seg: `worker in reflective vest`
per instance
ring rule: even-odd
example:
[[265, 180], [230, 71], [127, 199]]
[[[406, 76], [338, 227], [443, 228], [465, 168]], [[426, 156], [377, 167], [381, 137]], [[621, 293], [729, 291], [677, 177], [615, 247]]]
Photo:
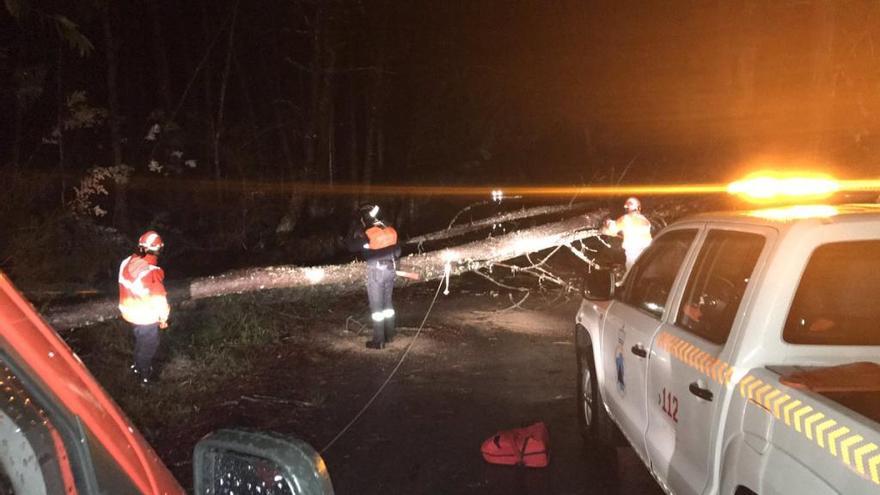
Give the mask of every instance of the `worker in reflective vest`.
[[158, 257], [164, 245], [160, 236], [155, 231], [148, 231], [139, 238], [138, 251], [127, 258], [120, 265], [118, 281], [119, 285], [119, 307], [122, 317], [134, 326], [133, 333], [135, 338], [133, 370], [142, 383], [148, 383], [152, 374], [152, 362], [159, 345], [159, 329], [167, 329], [170, 310], [166, 295], [166, 290], [163, 284], [164, 274], [163, 270], [157, 266]]
[[616, 220], [608, 220], [603, 227], [601, 233], [607, 235], [617, 235], [622, 234], [623, 239], [622, 246], [626, 255], [626, 266], [627, 272], [638, 257], [652, 242], [651, 227], [650, 221], [641, 213], [641, 203], [637, 198], [631, 197], [626, 200], [624, 207], [627, 212]]
[[392, 296], [397, 262], [400, 252], [396, 230], [391, 226], [385, 224], [378, 219], [379, 209], [378, 205], [364, 205], [359, 210], [359, 227], [355, 226], [349, 234], [348, 247], [353, 252], [361, 252], [367, 264], [367, 291], [373, 327], [373, 338], [366, 343], [366, 347], [372, 349], [381, 349], [395, 337], [395, 312], [392, 302]]

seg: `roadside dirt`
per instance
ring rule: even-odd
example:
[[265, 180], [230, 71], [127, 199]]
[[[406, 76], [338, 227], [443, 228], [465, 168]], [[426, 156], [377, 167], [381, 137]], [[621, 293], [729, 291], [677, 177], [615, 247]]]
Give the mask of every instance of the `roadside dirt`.
[[[575, 297], [550, 301], [534, 294], [521, 308], [507, 309], [512, 303], [485, 281], [462, 278], [453, 280], [450, 296], [440, 295], [423, 330], [400, 369], [368, 411], [335, 444], [323, 453], [337, 494], [567, 494], [662, 493], [630, 448], [601, 451], [583, 443], [577, 429], [575, 389], [575, 360], [571, 331], [578, 302]], [[319, 310], [297, 305], [284, 310], [291, 322], [281, 342], [254, 352], [248, 368], [217, 393], [201, 394], [196, 386], [161, 380], [151, 387], [192, 387], [193, 393], [178, 391], [187, 403], [167, 405], [187, 408], [187, 421], [139, 426], [184, 486], [190, 488], [192, 447], [204, 434], [222, 428], [254, 428], [298, 436], [320, 451], [357, 413], [387, 377], [414, 336], [435, 292], [436, 284], [412, 286], [395, 292], [400, 334], [390, 346], [380, 352], [363, 348], [370, 331], [348, 320], [351, 316], [367, 323], [365, 296], [347, 296]], [[551, 436], [551, 464], [543, 470], [487, 465], [480, 456], [480, 443], [497, 431], [539, 420], [546, 422]], [[142, 392], [148, 397], [157, 393], [155, 389]], [[110, 388], [111, 394], [131, 392]]]

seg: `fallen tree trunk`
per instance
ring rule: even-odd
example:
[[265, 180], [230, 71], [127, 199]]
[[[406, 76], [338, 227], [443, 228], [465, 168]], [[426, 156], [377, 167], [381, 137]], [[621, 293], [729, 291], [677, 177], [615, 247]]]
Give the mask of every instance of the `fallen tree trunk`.
[[509, 222], [531, 218], [568, 212], [586, 211], [592, 204], [583, 202], [570, 205], [555, 205], [526, 208], [508, 212], [465, 224], [461, 224], [447, 229], [409, 238], [405, 243], [409, 245], [448, 239], [464, 235], [473, 232], [489, 228], [496, 224], [501, 224]]
[[[436, 280], [444, 276], [447, 262], [453, 275], [488, 267], [495, 263], [577, 241], [595, 234], [595, 229], [608, 212], [596, 211], [589, 214], [504, 235], [476, 241], [446, 249], [406, 256], [400, 260], [401, 269], [419, 274], [422, 281]], [[364, 290], [365, 262], [354, 262], [349, 264], [314, 267], [280, 266], [231, 271], [220, 275], [192, 279], [183, 285], [170, 288], [169, 298], [173, 308], [182, 302], [270, 289], [294, 289], [285, 297], [293, 300], [309, 297], [334, 296], [341, 293]], [[116, 298], [94, 301], [49, 311], [43, 317], [58, 330], [76, 328], [119, 317]]]

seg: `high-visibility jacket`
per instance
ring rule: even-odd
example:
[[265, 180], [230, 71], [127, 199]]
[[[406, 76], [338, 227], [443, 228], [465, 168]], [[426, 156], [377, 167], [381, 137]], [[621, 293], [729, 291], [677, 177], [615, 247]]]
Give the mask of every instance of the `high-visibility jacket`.
[[623, 239], [622, 246], [625, 251], [635, 250], [640, 251], [646, 248], [652, 242], [651, 227], [650, 221], [643, 215], [637, 211], [633, 211], [620, 217], [607, 228], [604, 233], [611, 235], [616, 235], [622, 232]]
[[123, 318], [130, 323], [137, 325], [147, 325], [167, 321], [170, 311], [166, 295], [166, 290], [163, 284], [164, 272], [160, 267], [156, 266], [157, 258], [153, 255], [142, 256], [135, 254], [121, 262], [119, 273], [119, 308]]
[[365, 232], [368, 241], [369, 249], [373, 250], [377, 250], [397, 245], [398, 237], [396, 230], [393, 227], [381, 225], [369, 227]]

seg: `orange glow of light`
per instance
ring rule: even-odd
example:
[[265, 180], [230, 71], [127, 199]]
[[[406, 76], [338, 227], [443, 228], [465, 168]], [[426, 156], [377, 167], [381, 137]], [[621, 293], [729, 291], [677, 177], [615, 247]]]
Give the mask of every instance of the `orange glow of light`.
[[761, 172], [750, 175], [742, 180], [734, 182], [728, 185], [727, 192], [741, 197], [749, 201], [757, 203], [780, 202], [795, 200], [803, 201], [824, 199], [841, 190], [841, 184], [829, 176], [823, 174], [807, 173], [796, 173]]
[[[880, 191], [880, 179], [835, 181], [828, 175], [816, 174], [797, 177], [791, 174], [771, 174], [762, 175], [769, 180], [759, 180], [755, 173], [742, 180], [730, 184], [714, 183], [684, 184], [645, 184], [610, 186], [580, 186], [558, 185], [526, 186], [507, 186], [503, 188], [503, 197], [579, 197], [588, 198], [642, 196], [678, 196], [728, 193], [746, 197], [746, 191], [752, 191], [758, 202], [767, 203], [777, 201], [804, 201], [824, 198], [836, 192], [855, 192]], [[406, 185], [384, 184], [330, 184], [299, 182], [273, 182], [188, 180], [179, 178], [174, 180], [136, 179], [129, 183], [133, 189], [161, 188], [166, 191], [215, 193], [219, 190], [237, 194], [242, 192], [270, 194], [316, 196], [371, 196], [402, 197], [435, 196], [484, 198], [490, 195], [494, 187], [482, 186]], [[798, 195], [811, 192], [815, 193], [809, 199]], [[780, 191], [780, 195], [771, 196], [771, 191]]]
[[167, 191], [215, 193], [219, 190], [234, 193], [245, 191], [250, 193], [341, 196], [435, 196], [480, 198], [490, 196], [493, 190], [501, 191], [504, 198], [519, 196], [540, 197], [603, 197], [645, 195], [679, 195], [720, 194], [726, 191], [725, 184], [666, 184], [654, 185], [650, 184], [621, 186], [579, 186], [557, 185], [531, 186], [510, 186], [502, 188], [483, 186], [465, 186], [382, 184], [365, 185], [361, 184], [292, 182], [221, 181], [174, 179], [176, 180], [155, 179], [145, 180], [132, 180], [131, 187], [137, 189], [153, 189], [158, 187]]
[[834, 216], [838, 213], [838, 209], [833, 206], [827, 205], [794, 205], [794, 206], [756, 210], [749, 213], [749, 215], [759, 218], [781, 221], [785, 221], [808, 218], [828, 218]]

